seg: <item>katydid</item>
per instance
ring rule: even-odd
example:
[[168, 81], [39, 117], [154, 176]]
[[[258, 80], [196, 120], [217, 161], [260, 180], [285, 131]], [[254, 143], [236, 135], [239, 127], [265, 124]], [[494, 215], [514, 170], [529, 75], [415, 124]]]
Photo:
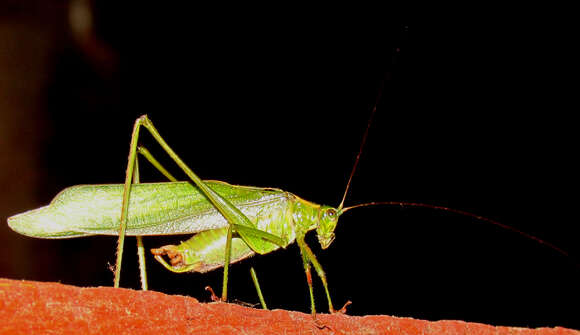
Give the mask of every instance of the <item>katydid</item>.
[[[338, 217], [350, 208], [343, 208], [344, 199], [337, 208], [315, 204], [288, 192], [278, 189], [230, 185], [220, 181], [202, 181], [177, 155], [165, 142], [146, 115], [136, 119], [131, 140], [125, 184], [72, 186], [59, 193], [49, 205], [10, 217], [7, 222], [12, 229], [24, 235], [41, 238], [66, 238], [96, 235], [119, 235], [114, 287], [119, 285], [124, 236], [168, 235], [198, 233], [178, 246], [171, 245], [151, 250], [157, 260], [168, 269], [174, 272], [206, 272], [224, 266], [224, 277], [222, 299], [227, 300], [227, 279], [228, 265], [246, 258], [255, 253], [264, 254], [286, 246], [296, 241], [300, 249], [310, 294], [312, 316], [316, 314], [310, 269], [313, 265], [324, 286], [330, 312], [335, 312], [324, 271], [304, 239], [307, 231], [316, 230], [319, 243], [324, 250], [332, 243]], [[139, 183], [136, 167], [140, 126], [145, 127], [169, 155], [193, 182]], [[174, 180], [155, 160], [148, 152], [142, 149], [141, 153], [169, 179]], [[169, 264], [163, 259], [165, 255], [171, 259]]]
[[[49, 205], [10, 217], [8, 223], [12, 229], [24, 235], [42, 238], [66, 238], [96, 235], [119, 235], [119, 240], [115, 273], [115, 286], [119, 285], [124, 236], [137, 236], [185, 234], [197, 233], [193, 237], [177, 246], [169, 245], [151, 250], [156, 260], [172, 272], [206, 272], [224, 266], [222, 301], [227, 299], [228, 264], [242, 260], [256, 253], [264, 254], [289, 245], [295, 241], [299, 246], [309, 289], [312, 316], [316, 313], [311, 276], [311, 266], [316, 271], [323, 283], [330, 312], [335, 312], [331, 299], [325, 272], [304, 239], [308, 231], [315, 230], [321, 247], [325, 249], [332, 243], [338, 219], [342, 214], [351, 209], [365, 206], [391, 204], [428, 207], [453, 211], [463, 214], [475, 216], [469, 213], [431, 205], [396, 202], [375, 202], [344, 207], [344, 202], [376, 108], [371, 116], [341, 202], [338, 207], [319, 205], [279, 189], [242, 186], [238, 186], [219, 181], [202, 181], [173, 151], [161, 137], [147, 116], [140, 117], [135, 123], [130, 148], [125, 184], [74, 186], [61, 191]], [[145, 149], [137, 147], [140, 126], [145, 127], [193, 182], [177, 182]], [[137, 161], [138, 151], [173, 182], [139, 184]], [[476, 215], [478, 219], [496, 223]]]

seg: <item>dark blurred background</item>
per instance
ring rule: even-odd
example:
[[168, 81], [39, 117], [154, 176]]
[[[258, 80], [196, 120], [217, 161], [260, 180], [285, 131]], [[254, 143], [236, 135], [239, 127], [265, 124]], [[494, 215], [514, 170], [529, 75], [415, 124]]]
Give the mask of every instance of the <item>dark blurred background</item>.
[[[2, 223], [11, 215], [47, 204], [64, 187], [79, 184], [123, 182], [132, 125], [137, 116], [147, 113], [167, 141], [201, 177], [238, 184], [281, 188], [320, 204], [338, 205], [381, 83], [385, 85], [347, 204], [384, 200], [421, 202], [471, 212], [522, 230], [569, 252], [569, 258], [540, 243], [473, 218], [443, 211], [395, 206], [354, 210], [341, 218], [333, 246], [322, 252], [313, 234], [307, 240], [325, 268], [336, 308], [350, 299], [349, 315], [386, 314], [434, 320], [457, 319], [501, 325], [580, 327], [578, 318], [579, 280], [576, 204], [575, 120], [565, 102], [572, 90], [566, 80], [575, 70], [568, 48], [570, 29], [541, 8], [529, 8], [530, 13], [493, 8], [464, 9], [460, 17], [440, 8], [426, 19], [406, 15], [394, 8], [375, 8], [362, 12], [349, 8], [207, 8], [177, 4], [122, 6], [115, 2], [65, 1], [0, 1], [0, 213]], [[82, 286], [111, 285], [116, 239], [108, 236], [65, 240], [40, 240], [17, 235], [4, 224], [0, 225], [0, 277], [57, 282]], [[229, 297], [247, 302], [258, 302], [248, 271], [255, 266], [269, 307], [308, 311], [309, 299], [298, 248], [294, 246], [232, 266]], [[173, 274], [149, 259], [150, 289], [173, 294], [190, 295], [207, 302], [206, 284], [220, 290], [222, 271], [206, 274]], [[123, 268], [122, 287], [139, 288], [136, 258], [130, 237]], [[145, 134], [142, 142], [176, 174], [180, 173]], [[146, 237], [146, 248], [157, 247], [188, 238]], [[142, 181], [163, 181], [162, 176], [142, 163]], [[322, 287], [317, 277], [314, 281], [319, 310], [327, 311]]]

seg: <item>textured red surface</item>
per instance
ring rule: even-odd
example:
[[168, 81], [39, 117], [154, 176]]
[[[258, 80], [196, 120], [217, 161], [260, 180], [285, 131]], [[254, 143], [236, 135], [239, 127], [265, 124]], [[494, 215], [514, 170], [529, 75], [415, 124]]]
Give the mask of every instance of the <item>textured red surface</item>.
[[156, 292], [147, 292], [106, 287], [92, 288], [82, 288], [60, 284], [0, 279], [0, 334], [175, 334], [522, 334], [559, 334], [580, 335], [578, 331], [562, 328], [544, 328], [534, 329], [503, 327], [457, 321], [439, 321], [435, 322], [387, 316], [374, 316], [356, 317], [352, 316], [320, 314], [318, 320], [329, 328], [319, 329], [308, 314], [281, 310], [267, 311], [223, 303], [199, 303], [196, 299], [182, 296], [171, 296]]

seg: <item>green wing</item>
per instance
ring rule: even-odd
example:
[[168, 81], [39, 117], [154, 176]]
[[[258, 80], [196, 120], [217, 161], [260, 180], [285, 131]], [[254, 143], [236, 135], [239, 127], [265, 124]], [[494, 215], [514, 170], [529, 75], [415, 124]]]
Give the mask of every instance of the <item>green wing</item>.
[[[117, 235], [119, 230], [123, 184], [109, 184], [107, 185], [81, 185], [68, 188], [59, 193], [48, 206], [25, 212], [8, 218], [8, 224], [14, 230], [24, 235], [43, 238], [65, 238], [92, 235]], [[186, 182], [174, 183], [146, 183], [132, 185], [128, 217], [127, 235], [168, 235], [194, 233], [207, 230], [227, 227], [227, 222], [196, 186]], [[218, 181], [204, 181], [209, 187], [238, 208], [251, 220], [266, 208], [279, 208], [286, 205], [290, 194], [278, 189], [238, 186]]]

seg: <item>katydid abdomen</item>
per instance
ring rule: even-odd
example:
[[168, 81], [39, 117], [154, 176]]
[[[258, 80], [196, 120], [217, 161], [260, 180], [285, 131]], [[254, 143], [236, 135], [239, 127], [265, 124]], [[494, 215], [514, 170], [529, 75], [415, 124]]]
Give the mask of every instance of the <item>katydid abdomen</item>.
[[[226, 250], [227, 234], [227, 228], [211, 230], [198, 233], [189, 239], [177, 245], [169, 245], [156, 249], [151, 250], [157, 260], [169, 270], [173, 272], [198, 272], [203, 273], [211, 271], [224, 266], [224, 251]], [[233, 237], [231, 244], [231, 257], [230, 264], [235, 263], [255, 255], [255, 253], [240, 237]], [[270, 243], [263, 253], [271, 252], [280, 248], [280, 246]], [[166, 255], [171, 259], [169, 264], [161, 257]], [[288, 243], [289, 245], [296, 239], [293, 237]], [[264, 231], [272, 233], [267, 227]], [[265, 228], [260, 225], [261, 230]]]

